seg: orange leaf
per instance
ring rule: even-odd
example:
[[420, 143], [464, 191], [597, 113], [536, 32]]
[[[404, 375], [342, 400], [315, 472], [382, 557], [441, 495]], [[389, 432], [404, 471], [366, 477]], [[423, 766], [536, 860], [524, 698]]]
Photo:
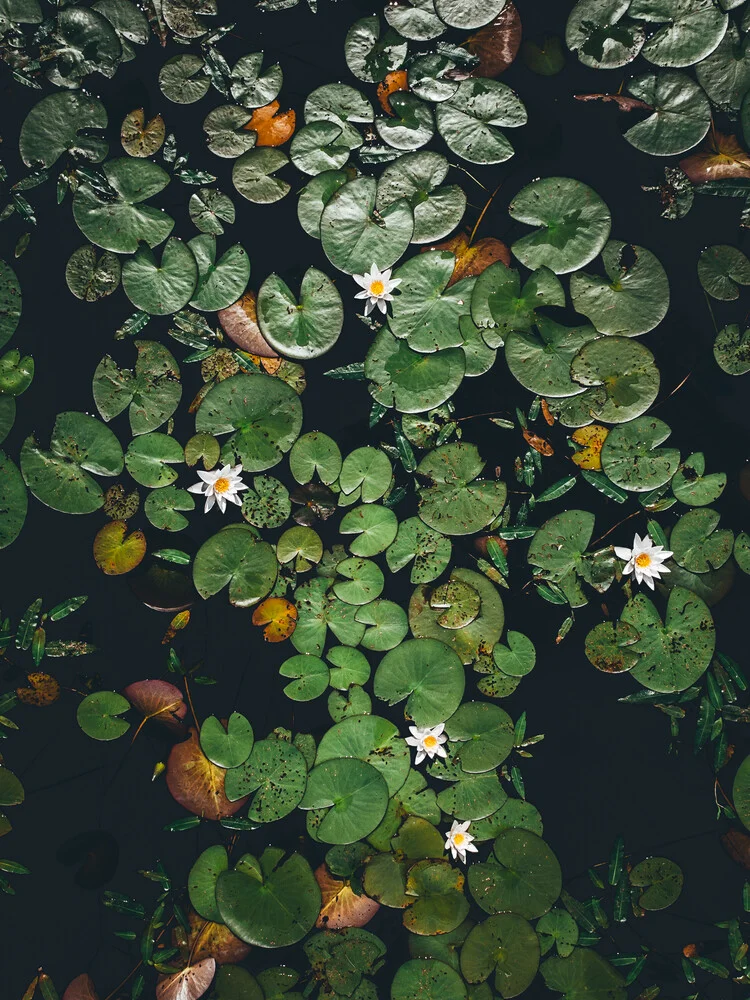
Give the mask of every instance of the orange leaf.
[[251, 951], [251, 947], [235, 936], [226, 925], [220, 924], [205, 920], [191, 909], [188, 914], [189, 933], [187, 935], [182, 927], [178, 927], [173, 934], [174, 943], [181, 948], [186, 962], [192, 964], [206, 958], [213, 958], [218, 965], [230, 963], [235, 964], [243, 961]]
[[544, 456], [548, 457], [554, 454], [554, 449], [550, 443], [538, 435], [523, 427], [523, 436], [529, 446]]
[[541, 399], [541, 410], [544, 418], [546, 422], [549, 426], [553, 426], [555, 423], [555, 419], [554, 415], [550, 412], [549, 406], [546, 399]]
[[277, 354], [265, 340], [258, 325], [256, 305], [257, 299], [255, 292], [249, 290], [236, 302], [217, 313], [219, 321], [226, 335], [242, 349], [254, 355], [267, 358], [278, 358]]
[[579, 468], [600, 471], [602, 467], [601, 458], [601, 450], [609, 432], [608, 428], [595, 423], [577, 429], [571, 436], [572, 441], [582, 446], [580, 451], [575, 452], [572, 456], [572, 460]]
[[356, 895], [352, 889], [349, 882], [336, 879], [330, 874], [324, 863], [314, 873], [321, 891], [322, 906], [315, 926], [334, 930], [349, 927], [364, 927], [380, 908], [379, 903], [365, 895]]
[[172, 975], [160, 977], [157, 984], [156, 991], [157, 1000], [199, 1000], [208, 990], [214, 977], [216, 969], [216, 963], [213, 958], [207, 958]]
[[166, 780], [170, 792], [177, 802], [192, 813], [215, 821], [235, 814], [247, 801], [247, 796], [232, 803], [227, 799], [224, 788], [226, 771], [210, 762], [201, 749], [197, 730], [191, 727], [189, 739], [173, 747], [168, 757]]
[[280, 146], [289, 140], [295, 132], [296, 118], [295, 110], [289, 110], [279, 113], [280, 104], [276, 100], [265, 106], [254, 110], [252, 116], [243, 129], [257, 131], [257, 146]]
[[384, 112], [389, 115], [393, 116], [393, 112], [390, 104], [390, 95], [398, 91], [404, 91], [408, 90], [408, 79], [407, 70], [400, 69], [387, 73], [383, 81], [378, 84], [377, 89], [377, 94], [378, 100]]
[[750, 156], [739, 144], [735, 136], [714, 132], [702, 143], [697, 152], [679, 162], [679, 166], [692, 182], [698, 184], [712, 180], [742, 177], [750, 177]]
[[264, 626], [264, 640], [274, 643], [285, 640], [294, 632], [298, 615], [296, 607], [286, 599], [279, 597], [268, 597], [255, 608], [252, 617], [252, 623], [257, 626]]
[[117, 520], [104, 525], [96, 535], [93, 545], [93, 554], [97, 565], [106, 575], [121, 575], [131, 571], [140, 564], [146, 554], [146, 538], [141, 530], [132, 531], [126, 538], [127, 526], [125, 521]]
[[475, 77], [495, 78], [503, 72], [514, 62], [520, 46], [522, 30], [520, 17], [516, 8], [512, 2], [508, 2], [500, 13], [490, 22], [470, 37], [465, 47], [480, 60], [478, 65], [472, 69], [471, 75]]
[[26, 676], [31, 687], [16, 689], [16, 694], [19, 700], [26, 704], [37, 706], [46, 706], [52, 704], [58, 699], [60, 692], [60, 685], [54, 677], [44, 672], [32, 672]]
[[464, 232], [447, 240], [429, 247], [423, 248], [423, 252], [429, 249], [447, 250], [455, 255], [456, 259], [453, 274], [449, 283], [451, 285], [464, 278], [481, 274], [488, 267], [500, 259], [506, 266], [510, 266], [510, 254], [506, 245], [493, 237], [485, 237], [470, 245], [469, 238]]

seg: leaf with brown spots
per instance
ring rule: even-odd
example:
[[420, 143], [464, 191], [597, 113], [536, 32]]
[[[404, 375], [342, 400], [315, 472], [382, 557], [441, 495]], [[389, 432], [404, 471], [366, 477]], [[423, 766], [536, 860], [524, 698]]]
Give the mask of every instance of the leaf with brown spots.
[[260, 357], [277, 359], [278, 355], [263, 337], [258, 324], [256, 307], [257, 297], [255, 292], [247, 291], [238, 301], [217, 313], [219, 321], [226, 335], [243, 350]]
[[130, 684], [121, 694], [144, 716], [143, 722], [153, 719], [159, 722], [175, 733], [184, 733], [183, 721], [188, 710], [181, 692], [174, 684], [158, 679], [147, 679]]
[[698, 184], [708, 181], [744, 177], [750, 177], [750, 157], [733, 135], [727, 135], [714, 131], [703, 143], [695, 153], [679, 162], [679, 166], [693, 183]]
[[213, 820], [218, 820], [235, 814], [247, 801], [247, 797], [231, 802], [227, 799], [224, 788], [226, 771], [210, 762], [201, 749], [197, 730], [191, 726], [189, 739], [173, 746], [168, 758], [166, 780], [170, 792], [175, 800], [186, 809], [196, 815]]
[[384, 112], [392, 117], [394, 114], [390, 104], [390, 96], [395, 92], [408, 90], [408, 77], [406, 69], [400, 69], [387, 73], [383, 81], [378, 84], [377, 89], [377, 94], [378, 100]]
[[199, 1000], [208, 990], [213, 980], [216, 969], [216, 961], [212, 958], [206, 958], [172, 975], [162, 977], [157, 981], [156, 994], [157, 1000]]
[[26, 704], [40, 707], [50, 705], [58, 699], [60, 692], [60, 686], [57, 680], [48, 673], [40, 672], [32, 672], [26, 676], [30, 686], [16, 689], [16, 694], [19, 700]]
[[508, 2], [500, 13], [488, 24], [479, 29], [465, 44], [469, 51], [479, 58], [479, 64], [471, 70], [471, 76], [476, 77], [494, 78], [504, 72], [516, 58], [520, 46], [522, 33], [521, 20], [518, 11], [512, 2]]
[[371, 920], [380, 907], [379, 903], [367, 896], [355, 894], [348, 881], [338, 880], [331, 875], [324, 863], [313, 873], [320, 888], [322, 903], [320, 912], [315, 927], [335, 930], [347, 927], [362, 927]]
[[263, 634], [265, 641], [273, 643], [280, 642], [290, 637], [295, 630], [298, 614], [295, 605], [284, 598], [278, 597], [268, 597], [255, 608], [252, 617], [252, 623], [257, 626], [265, 626]]
[[210, 957], [214, 959], [218, 965], [242, 962], [251, 951], [251, 947], [235, 936], [226, 925], [206, 920], [191, 909], [188, 914], [189, 934], [179, 925], [175, 930], [173, 937], [174, 944], [179, 947], [186, 963], [192, 964]]
[[279, 112], [280, 106], [279, 101], [274, 101], [263, 107], [255, 109], [250, 119], [242, 128], [257, 132], [256, 147], [267, 146], [279, 146], [290, 140], [295, 131], [296, 117], [294, 110]]
[[146, 553], [146, 538], [141, 530], [132, 531], [126, 538], [127, 524], [123, 521], [117, 520], [104, 525], [95, 536], [93, 547], [93, 553], [96, 564], [106, 575], [122, 575], [131, 571], [139, 565]]
[[603, 445], [610, 431], [605, 426], [594, 423], [577, 429], [571, 436], [571, 440], [581, 446], [581, 450], [577, 451], [571, 456], [573, 461], [579, 468], [600, 471], [602, 467], [601, 458], [601, 453]]
[[554, 447], [547, 441], [527, 428], [523, 428], [522, 432], [525, 440], [529, 446], [545, 457], [551, 457], [554, 453]]
[[154, 155], [161, 147], [164, 142], [166, 133], [164, 121], [160, 113], [146, 123], [143, 108], [139, 108], [127, 114], [122, 124], [120, 134], [122, 147], [132, 157], [144, 158]]
[[507, 246], [498, 239], [491, 237], [486, 237], [470, 244], [468, 235], [463, 232], [451, 238], [431, 246], [423, 248], [422, 252], [429, 250], [445, 250], [453, 253], [456, 259], [453, 273], [448, 285], [452, 285], [466, 277], [477, 276], [492, 264], [499, 260], [506, 266], [510, 266], [510, 253]]
[[654, 109], [646, 103], [640, 100], [620, 94], [595, 93], [575, 94], [575, 99], [582, 102], [598, 101], [615, 103], [620, 111], [627, 112], [637, 109], [647, 111], [651, 111]]
[[554, 426], [555, 422], [555, 417], [551, 412], [547, 403], [546, 399], [541, 399], [541, 411], [545, 421], [549, 426]]

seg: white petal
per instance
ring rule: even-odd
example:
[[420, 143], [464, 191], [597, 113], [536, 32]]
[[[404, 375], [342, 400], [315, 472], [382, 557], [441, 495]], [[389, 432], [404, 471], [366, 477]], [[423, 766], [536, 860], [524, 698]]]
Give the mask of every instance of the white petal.
[[365, 289], [355, 295], [355, 299], [364, 299], [369, 298], [369, 291]]
[[221, 513], [224, 513], [226, 509], [226, 498], [220, 494], [216, 496], [216, 501]]
[[197, 483], [187, 488], [189, 492], [194, 493], [198, 493], [202, 494], [206, 492], [208, 488], [205, 483]]
[[627, 562], [631, 559], [632, 555], [632, 550], [625, 547], [615, 546], [614, 549], [615, 554], [618, 558]]
[[425, 758], [425, 752], [423, 749], [419, 749], [415, 757], [415, 765], [420, 764]]
[[206, 496], [206, 502], [204, 508], [204, 513], [206, 513], [212, 509], [214, 505], [215, 501], [215, 497], [213, 493], [208, 493]]
[[363, 288], [366, 288], [369, 282], [367, 276], [363, 275], [357, 275], [352, 275], [353, 280]]
[[381, 298], [377, 298], [377, 306], [382, 313], [387, 313], [387, 307], [386, 302]]
[[439, 746], [435, 749], [435, 753], [442, 758], [447, 758], [447, 752], [442, 746]]
[[365, 306], [364, 315], [367, 316], [371, 313], [376, 300], [371, 297], [369, 297], [367, 302]]
[[209, 484], [213, 484], [219, 476], [219, 473], [215, 471], [198, 471], [198, 475], [205, 483]]

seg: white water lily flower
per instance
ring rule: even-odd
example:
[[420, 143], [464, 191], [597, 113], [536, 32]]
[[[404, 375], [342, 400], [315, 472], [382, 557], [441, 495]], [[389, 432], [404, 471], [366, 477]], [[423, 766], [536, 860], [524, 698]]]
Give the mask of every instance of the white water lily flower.
[[443, 745], [448, 739], [443, 733], [445, 726], [443, 722], [433, 728], [422, 728], [414, 726], [408, 727], [411, 735], [405, 738], [405, 742], [409, 745], [418, 748], [414, 763], [418, 766], [427, 756], [430, 760], [437, 755], [443, 758], [447, 757], [447, 753]]
[[623, 574], [634, 573], [637, 583], [641, 583], [645, 581], [649, 588], [654, 590], [654, 579], [658, 580], [663, 573], [669, 573], [670, 569], [662, 564], [674, 554], [660, 545], [654, 545], [648, 534], [642, 539], [636, 532], [632, 549], [615, 546], [614, 552], [618, 558], [624, 560], [626, 564], [623, 570]]
[[366, 299], [365, 312], [366, 317], [377, 306], [382, 313], [387, 313], [387, 303], [393, 299], [391, 292], [400, 284], [402, 279], [391, 279], [391, 268], [389, 268], [381, 272], [374, 262], [370, 271], [362, 275], [353, 275], [354, 280], [363, 288], [354, 298], [361, 299]]
[[241, 491], [249, 489], [241, 480], [242, 464], [236, 466], [224, 465], [219, 469], [211, 471], [199, 471], [198, 474], [202, 481], [188, 488], [189, 492], [205, 495], [204, 513], [209, 511], [216, 503], [223, 514], [225, 510], [227, 501], [238, 505], [242, 505]]
[[467, 832], [470, 825], [470, 820], [460, 823], [455, 819], [446, 837], [445, 846], [446, 850], [450, 850], [454, 860], [458, 857], [464, 864], [466, 861], [466, 851], [477, 853], [478, 849], [473, 842], [475, 838]]

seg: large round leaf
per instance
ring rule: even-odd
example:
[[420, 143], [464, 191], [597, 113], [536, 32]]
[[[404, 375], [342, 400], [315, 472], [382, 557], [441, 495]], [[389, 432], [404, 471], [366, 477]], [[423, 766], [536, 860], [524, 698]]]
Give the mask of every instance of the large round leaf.
[[153, 315], [166, 315], [177, 312], [187, 304], [194, 292], [198, 275], [198, 270], [195, 258], [189, 247], [177, 238], [169, 238], [166, 243], [159, 262], [149, 246], [140, 246], [133, 258], [125, 262], [122, 272], [123, 289], [135, 307]]
[[602, 251], [602, 260], [607, 278], [586, 274], [572, 274], [570, 281], [571, 296], [576, 310], [588, 317], [600, 333], [624, 336], [636, 336], [648, 332], [658, 325], [665, 316], [669, 306], [669, 283], [662, 265], [651, 252], [641, 247], [631, 246], [616, 240], [610, 240]]
[[337, 341], [343, 325], [344, 313], [341, 297], [332, 281], [323, 272], [311, 267], [306, 271], [302, 280], [299, 304], [286, 283], [277, 274], [272, 274], [263, 282], [258, 295], [258, 323], [267, 342], [282, 355], [299, 360], [317, 357], [329, 351]]
[[204, 311], [218, 311], [229, 307], [239, 299], [245, 291], [249, 279], [251, 267], [249, 258], [243, 247], [239, 243], [232, 246], [216, 261], [216, 238], [210, 234], [202, 234], [190, 240], [188, 245], [197, 262], [198, 272], [197, 286], [190, 301], [191, 307]]
[[510, 87], [497, 81], [489, 79], [471, 79], [463, 81], [452, 98], [439, 104], [436, 109], [436, 118], [438, 130], [451, 150], [469, 162], [483, 164], [503, 163], [513, 155], [513, 147], [502, 131], [500, 127], [519, 127], [527, 122], [527, 114], [523, 103]]
[[223, 921], [237, 937], [250, 944], [265, 948], [285, 947], [298, 941], [313, 927], [319, 913], [321, 898], [319, 887], [307, 862], [296, 852], [279, 864], [283, 852], [269, 847], [261, 859], [260, 866], [255, 865], [246, 872], [242, 867], [221, 873], [216, 883], [216, 899]]
[[89, 513], [100, 508], [104, 501], [102, 489], [89, 473], [104, 476], [116, 476], [123, 470], [123, 451], [113, 432], [97, 419], [83, 413], [68, 411], [57, 416], [51, 437], [49, 452], [41, 449], [32, 435], [25, 440], [21, 453], [21, 469], [24, 480], [31, 491], [43, 504], [66, 513]]
[[511, 718], [503, 709], [491, 703], [471, 701], [464, 703], [448, 721], [446, 725], [446, 731], [450, 740], [462, 744], [454, 751], [454, 757], [460, 764], [462, 770], [471, 773], [479, 773], [494, 770], [509, 756], [514, 744], [514, 726]]
[[438, 153], [425, 150], [402, 155], [392, 164], [387, 165], [378, 181], [376, 208], [380, 210], [402, 199], [407, 199], [414, 212], [414, 232], [412, 238], [413, 243], [428, 243], [446, 237], [460, 222], [466, 206], [466, 196], [458, 184], [443, 185], [450, 166], [445, 157]]
[[415, 1000], [415, 998], [430, 998], [430, 1000], [464, 1000], [467, 996], [466, 988], [458, 972], [443, 962], [432, 959], [412, 959], [400, 966], [395, 975], [391, 987], [391, 1000]]
[[28, 504], [27, 493], [23, 478], [17, 467], [6, 454], [0, 450], [0, 549], [7, 547], [17, 538], [25, 521]]
[[302, 420], [302, 407], [298, 396], [292, 388], [280, 380], [261, 373], [250, 375], [239, 373], [218, 383], [207, 393], [196, 415], [196, 432], [217, 435], [232, 433], [222, 448], [222, 460], [233, 463], [240, 462], [246, 472], [264, 471], [277, 464], [292, 445], [298, 436]]
[[465, 685], [464, 669], [461, 660], [455, 652], [437, 639], [409, 639], [388, 652], [381, 661], [375, 674], [374, 683], [375, 696], [391, 705], [406, 701], [404, 715], [420, 727], [432, 727], [448, 719], [460, 705]]
[[607, 422], [620, 424], [638, 417], [648, 409], [657, 397], [660, 383], [660, 376], [651, 351], [639, 342], [627, 337], [603, 337], [591, 341], [582, 347], [571, 362], [570, 373], [573, 380], [589, 390], [582, 401], [596, 418]]
[[670, 428], [662, 421], [654, 417], [643, 416], [612, 428], [602, 447], [601, 456], [603, 472], [617, 485], [634, 492], [647, 492], [666, 484], [679, 468], [680, 454], [678, 449], [658, 447], [670, 436]]
[[336, 844], [350, 844], [364, 838], [376, 828], [385, 814], [389, 796], [387, 783], [382, 775], [376, 768], [362, 760], [347, 757], [327, 760], [315, 766], [309, 775], [306, 790], [299, 807], [304, 810], [323, 810], [324, 814], [316, 831], [317, 838], [325, 843]]
[[73, 199], [73, 215], [80, 230], [94, 244], [108, 250], [124, 253], [135, 253], [141, 240], [153, 248], [165, 240], [173, 228], [174, 220], [164, 212], [144, 203], [150, 198], [162, 191], [169, 183], [170, 177], [162, 168], [149, 160], [126, 157], [109, 161], [102, 168], [108, 182], [116, 194], [114, 198], [104, 197], [87, 182], [80, 185]]
[[381, 773], [387, 783], [389, 796], [393, 795], [404, 785], [410, 766], [410, 750], [398, 733], [398, 729], [389, 721], [378, 716], [368, 715], [358, 715], [349, 717], [327, 731], [319, 743], [316, 759], [316, 765], [331, 759], [348, 757], [357, 758], [370, 764]]
[[104, 139], [95, 135], [83, 135], [84, 130], [105, 129], [108, 121], [106, 110], [98, 99], [81, 91], [53, 93], [41, 99], [31, 110], [23, 122], [19, 137], [19, 151], [26, 166], [37, 165], [49, 169], [66, 151], [91, 162], [100, 162], [107, 156], [108, 144]]
[[269, 738], [255, 743], [249, 757], [242, 765], [227, 772], [225, 785], [227, 797], [232, 801], [252, 795], [247, 816], [252, 822], [265, 823], [276, 821], [286, 816], [296, 808], [302, 798], [307, 782], [307, 765], [304, 757], [297, 747], [281, 739]]
[[276, 580], [278, 566], [274, 549], [268, 542], [258, 540], [251, 528], [242, 524], [230, 524], [204, 542], [196, 555], [193, 567], [193, 580], [198, 593], [205, 599], [217, 593], [229, 584], [229, 602], [240, 607], [250, 607], [261, 601], [272, 589]]
[[495, 839], [492, 858], [486, 863], [470, 866], [468, 878], [471, 894], [480, 906], [488, 913], [511, 911], [531, 920], [548, 911], [559, 897], [562, 886], [561, 869], [556, 856], [542, 838], [526, 830], [509, 828]]
[[715, 626], [710, 612], [703, 599], [681, 587], [675, 587], [669, 594], [666, 616], [663, 623], [654, 603], [643, 594], [638, 594], [625, 606], [620, 619], [639, 633], [638, 641], [629, 645], [629, 651], [639, 654], [639, 661], [631, 671], [631, 675], [641, 684], [653, 691], [671, 693], [685, 690], [699, 679], [710, 664], [715, 649]]
[[394, 407], [401, 413], [419, 413], [439, 406], [451, 397], [462, 382], [465, 370], [465, 355], [460, 348], [451, 348], [427, 354], [412, 350], [407, 341], [397, 339], [387, 327], [378, 333], [365, 358], [365, 375], [370, 381], [370, 393], [375, 401], [386, 407]]
[[632, 126], [624, 135], [627, 141], [637, 149], [658, 156], [672, 156], [682, 153], [696, 145], [705, 137], [711, 122], [710, 104], [702, 88], [684, 73], [673, 71], [664, 71], [637, 77], [628, 86], [630, 93], [653, 109], [650, 116]]
[[677, 67], [688, 67], [703, 59], [716, 49], [725, 34], [728, 22], [728, 14], [711, 0], [633, 0], [628, 10], [628, 16], [645, 21], [651, 32], [654, 25], [662, 25], [653, 31], [641, 50], [641, 54], [650, 62], [658, 66]]
[[447, 535], [459, 535], [472, 534], [491, 522], [502, 511], [507, 495], [507, 488], [503, 482], [478, 479], [484, 464], [474, 444], [455, 443], [442, 446], [427, 454], [417, 468], [417, 474], [430, 481], [430, 485], [421, 489], [419, 515], [425, 523]]
[[411, 258], [395, 272], [394, 277], [400, 280], [399, 293], [394, 300], [389, 325], [392, 332], [397, 338], [405, 338], [413, 350], [429, 353], [442, 349], [461, 346], [463, 339], [459, 327], [460, 316], [469, 314], [471, 293], [474, 282], [472, 278], [462, 280], [447, 288], [454, 271], [455, 259], [453, 254], [443, 251], [429, 251]]
[[470, 983], [484, 982], [495, 971], [495, 987], [505, 1000], [519, 995], [532, 983], [539, 965], [540, 947], [538, 936], [526, 919], [516, 913], [505, 913], [492, 916], [473, 927], [462, 946], [460, 959], [462, 976]]
[[557, 274], [574, 271], [593, 260], [602, 250], [609, 236], [611, 223], [610, 213], [605, 203], [595, 191], [580, 181], [562, 177], [550, 177], [533, 181], [521, 190], [509, 206], [509, 215], [518, 221], [542, 228], [517, 240], [512, 246], [513, 253], [525, 265], [533, 270], [541, 266], [548, 267]]
[[586, 388], [571, 379], [571, 362], [581, 348], [596, 337], [596, 330], [588, 324], [574, 327], [566, 327], [545, 316], [538, 316], [536, 320], [536, 332], [512, 331], [507, 335], [505, 342], [505, 354], [509, 369], [519, 383], [532, 392], [548, 397], [567, 397], [584, 392]]
[[405, 199], [398, 200], [375, 214], [377, 183], [374, 178], [364, 176], [348, 182], [336, 191], [327, 203], [322, 214], [320, 228], [324, 252], [334, 266], [349, 274], [364, 274], [375, 264], [382, 269], [388, 268], [402, 256], [411, 241], [414, 228], [414, 219], [411, 207]]
[[13, 269], [4, 261], [0, 260], [0, 347], [4, 346], [15, 332], [21, 316], [22, 298], [20, 285]]

